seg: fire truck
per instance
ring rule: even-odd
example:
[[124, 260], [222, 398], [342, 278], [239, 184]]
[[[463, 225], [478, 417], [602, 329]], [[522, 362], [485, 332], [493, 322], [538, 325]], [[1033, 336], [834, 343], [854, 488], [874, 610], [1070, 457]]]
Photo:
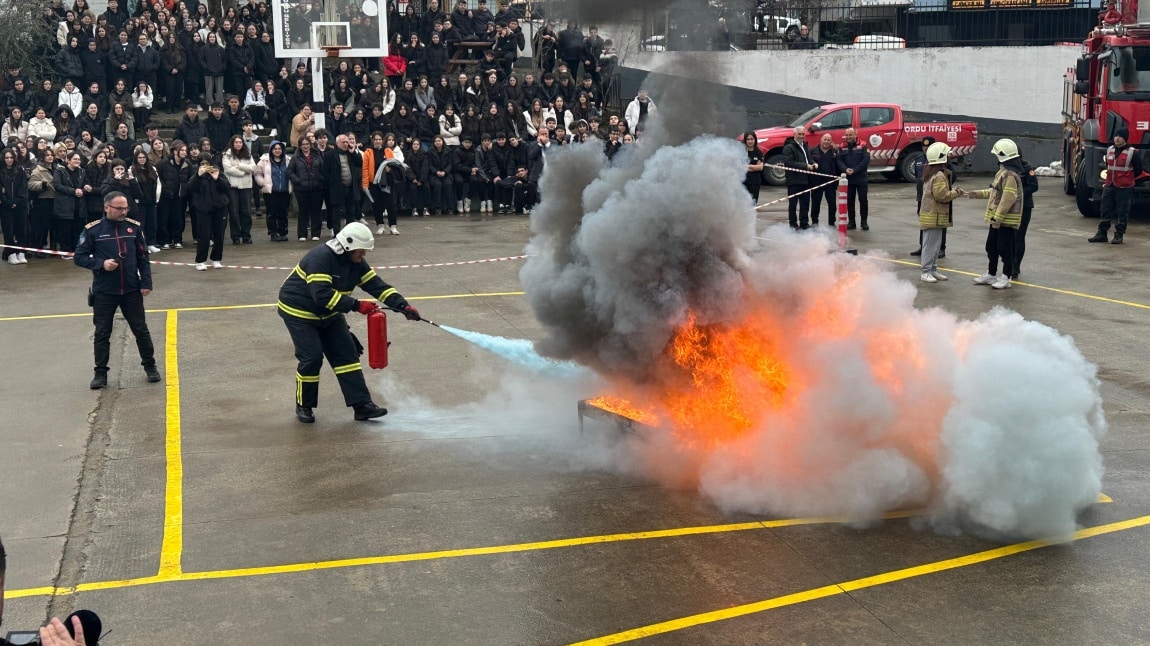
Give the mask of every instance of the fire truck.
[[[1063, 136], [1062, 161], [1066, 194], [1075, 196], [1079, 211], [1086, 217], [1098, 217], [1105, 166], [1105, 155], [1116, 129], [1126, 127], [1130, 134], [1129, 140], [1143, 157], [1144, 167], [1149, 168], [1150, 138], [1150, 0], [1144, 0], [1141, 8], [1138, 0], [1110, 0], [1107, 10], [1099, 15], [1099, 23], [1084, 42], [1083, 54], [1064, 77]], [[1150, 174], [1143, 173], [1135, 185], [1135, 206], [1150, 203]]]

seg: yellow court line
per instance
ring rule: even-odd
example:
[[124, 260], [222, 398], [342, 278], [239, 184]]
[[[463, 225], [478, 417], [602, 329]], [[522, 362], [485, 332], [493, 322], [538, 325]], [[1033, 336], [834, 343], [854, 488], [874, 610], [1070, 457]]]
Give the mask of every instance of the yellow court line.
[[[265, 303], [261, 304], [226, 305], [214, 306], [200, 306], [153, 310], [147, 310], [148, 313], [217, 311], [276, 307], [277, 303]], [[406, 297], [408, 301], [419, 300], [438, 300], [486, 297], [519, 296], [524, 295], [524, 291], [514, 291], [510, 292], [472, 293]], [[0, 322], [38, 320], [83, 317], [90, 317], [92, 313], [69, 313], [67, 314], [35, 315], [7, 317], [0, 317]]]
[[[570, 646], [604, 646], [622, 643], [770, 610], [794, 605], [917, 577], [978, 564], [1056, 544], [1048, 541], [1036, 540], [1009, 545], [994, 549], [830, 585], [751, 603], [675, 619], [574, 643]], [[1150, 525], [1150, 515], [1076, 531], [1069, 540], [1073, 541], [1130, 529]]]
[[165, 340], [165, 366], [167, 374], [166, 391], [166, 436], [165, 440], [166, 474], [164, 522], [159, 571], [159, 577], [178, 575], [182, 573], [183, 527], [183, 476], [179, 369], [178, 362], [178, 310], [168, 310]]
[[[1013, 281], [1013, 285], [1027, 287], [1075, 297], [1131, 307], [1133, 308], [1150, 310], [1150, 304], [1146, 304], [1122, 300], [1096, 295], [1018, 281]], [[890, 258], [867, 256], [875, 259], [907, 266], [921, 267], [920, 263]], [[976, 273], [945, 267], [940, 267], [940, 271], [967, 276], [976, 277], [982, 275]]]
[[[64, 595], [97, 590], [104, 590], [172, 582], [252, 577], [355, 567], [471, 557], [498, 554], [521, 553], [543, 550], [631, 541], [646, 540], [820, 524], [840, 524], [854, 521], [844, 517], [811, 517], [704, 526], [694, 526], [651, 531], [587, 536], [534, 542], [423, 552], [245, 568], [227, 569], [199, 572], [185, 572], [130, 579], [83, 583], [73, 587], [57, 588], [32, 588], [7, 591], [5, 598], [15, 598], [50, 595]], [[920, 510], [888, 512], [882, 518], [890, 520], [917, 516]]]

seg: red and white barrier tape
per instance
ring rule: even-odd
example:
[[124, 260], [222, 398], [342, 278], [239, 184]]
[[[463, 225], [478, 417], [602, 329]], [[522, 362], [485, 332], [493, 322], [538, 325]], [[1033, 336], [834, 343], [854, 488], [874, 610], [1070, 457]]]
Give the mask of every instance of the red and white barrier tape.
[[801, 192], [779, 198], [759, 205], [755, 207], [755, 211], [763, 210], [764, 208], [773, 204], [785, 201], [793, 197], [818, 190], [824, 188], [833, 184], [837, 184], [839, 178], [835, 178], [817, 186], [809, 188]]
[[[516, 256], [500, 257], [475, 260], [419, 264], [393, 265], [372, 268], [376, 270], [385, 270], [444, 267], [491, 263], [524, 259], [528, 257], [527, 255], [518, 255]], [[29, 248], [12, 245], [0, 244], [0, 248], [7, 248], [26, 252], [46, 254], [70, 258], [74, 255], [69, 252], [63, 252], [45, 249]], [[224, 269], [246, 269], [291, 271], [295, 267], [244, 265], [224, 265]], [[151, 264], [155, 265], [181, 267], [195, 267], [197, 263], [191, 262], [182, 262], [150, 260]]]
[[831, 177], [838, 179], [839, 175], [831, 175], [819, 172], [792, 168], [783, 165], [764, 163], [764, 168], [775, 168], [784, 170], [790, 172], [812, 175], [823, 177]]

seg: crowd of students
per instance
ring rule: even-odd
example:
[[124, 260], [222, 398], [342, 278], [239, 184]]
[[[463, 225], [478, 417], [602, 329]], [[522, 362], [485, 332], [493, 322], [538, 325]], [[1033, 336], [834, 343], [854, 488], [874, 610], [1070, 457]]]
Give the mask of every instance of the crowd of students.
[[[382, 60], [339, 60], [322, 74], [323, 116], [314, 113], [312, 74], [305, 62], [274, 58], [269, 5], [252, 2], [239, 7], [184, 0], [122, 6], [115, 0], [97, 17], [83, 0], [75, 0], [70, 10], [59, 7], [46, 19], [57, 23], [56, 77], [32, 80], [17, 67], [9, 67], [0, 79], [0, 103], [7, 118], [0, 127], [0, 227], [4, 236], [3, 260], [22, 265], [30, 258], [72, 253], [85, 224], [102, 217], [102, 196], [115, 189], [130, 196], [131, 218], [141, 223], [152, 254], [196, 240], [198, 269], [220, 261], [226, 236], [236, 245], [253, 243], [252, 218], [264, 216], [271, 241], [314, 240], [351, 220], [374, 218], [377, 235], [398, 234], [397, 216], [527, 212], [538, 201], [537, 182], [550, 146], [599, 140], [609, 158], [633, 140], [655, 105], [646, 98], [624, 116], [603, 116], [603, 84], [613, 68], [613, 49], [591, 39], [590, 57], [550, 61], [548, 70], [515, 73], [513, 57], [496, 57], [500, 47], [478, 48], [471, 73], [440, 74], [438, 48], [461, 42], [451, 18], [466, 12], [472, 29], [484, 23], [464, 5], [444, 16], [432, 0], [420, 15], [411, 8], [388, 24], [393, 46]], [[515, 16], [502, 6], [485, 31], [522, 49]], [[162, 137], [152, 115], [156, 109], [182, 115], [172, 137]], [[289, 236], [289, 210], [297, 213], [295, 235]], [[350, 15], [360, 12], [357, 5], [343, 8]]]

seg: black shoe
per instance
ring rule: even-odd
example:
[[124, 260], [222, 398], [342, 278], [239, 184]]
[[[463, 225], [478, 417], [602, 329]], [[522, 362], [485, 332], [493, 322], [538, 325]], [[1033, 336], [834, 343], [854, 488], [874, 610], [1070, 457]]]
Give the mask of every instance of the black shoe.
[[95, 390], [102, 389], [107, 386], [107, 375], [102, 373], [96, 373], [90, 383], [90, 389]]
[[1108, 237], [1106, 231], [1098, 231], [1094, 236], [1088, 239], [1088, 242], [1095, 243], [1104, 243], [1108, 242]]
[[922, 254], [922, 249], [920, 248], [911, 252], [909, 255], [913, 257], [920, 257]]
[[253, 242], [251, 238], [246, 238], [242, 240], [242, 244], [246, 244], [247, 245], [253, 244]]
[[937, 258], [942, 259], [946, 257], [946, 252], [943, 250], [941, 250], [938, 255]]
[[848, 221], [847, 225], [847, 229], [850, 230], [854, 230], [857, 228], [855, 223], [853, 222]]
[[313, 413], [312, 408], [298, 405], [295, 408], [297, 419], [302, 423], [310, 424], [315, 422], [315, 418]]
[[802, 230], [806, 230], [810, 228], [810, 225], [805, 223], [804, 224], [800, 224], [800, 227], [798, 227]]
[[1123, 244], [1123, 233], [1116, 233], [1114, 237], [1111, 241], [1111, 244]]
[[155, 383], [161, 381], [161, 376], [156, 367], [154, 365], [149, 367], [145, 367], [144, 369], [148, 382]]
[[388, 413], [387, 409], [376, 406], [374, 403], [369, 403], [358, 405], [354, 407], [354, 419], [357, 421], [364, 421], [384, 416]]
[[238, 239], [233, 239], [232, 242], [233, 245], [240, 245], [241, 243], [240, 239], [236, 238]]
[[868, 223], [864, 220], [861, 225], [861, 229], [865, 231], [869, 231], [869, 227]]

